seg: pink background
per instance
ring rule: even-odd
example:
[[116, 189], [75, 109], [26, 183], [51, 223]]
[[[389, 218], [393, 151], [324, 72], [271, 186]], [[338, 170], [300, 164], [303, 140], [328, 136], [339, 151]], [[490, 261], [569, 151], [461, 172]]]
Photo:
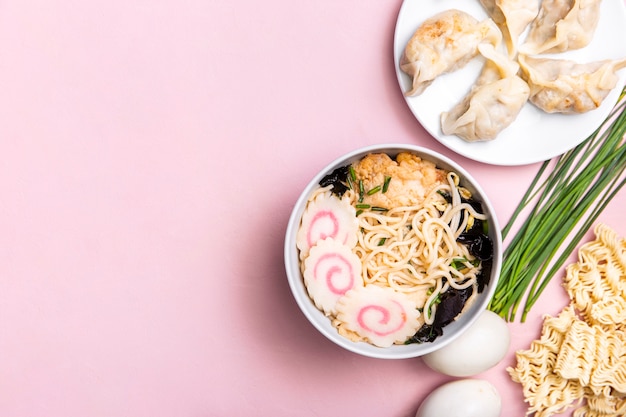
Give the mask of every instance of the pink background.
[[[419, 359], [391, 361], [365, 358], [340, 349], [315, 331], [298, 309], [288, 289], [282, 257], [284, 231], [292, 205], [311, 176], [338, 155], [365, 144], [399, 142], [428, 146], [463, 163], [490, 195], [503, 225], [540, 166], [501, 167], [472, 162], [444, 148], [422, 129], [405, 104], [393, 69], [392, 38], [401, 1], [348, 0], [315, 2], [195, 0], [76, 1], [62, 0], [0, 0], [0, 415], [77, 417], [144, 416], [413, 416], [424, 396], [448, 378], [427, 369]], [[526, 409], [520, 389], [505, 373], [515, 349], [526, 348], [539, 333], [542, 313], [556, 314], [568, 301], [556, 279], [525, 324], [510, 324], [513, 339], [509, 355], [500, 365], [480, 376], [498, 385], [504, 402], [502, 416], [521, 417]], [[626, 191], [621, 192], [600, 218], [624, 236]]]

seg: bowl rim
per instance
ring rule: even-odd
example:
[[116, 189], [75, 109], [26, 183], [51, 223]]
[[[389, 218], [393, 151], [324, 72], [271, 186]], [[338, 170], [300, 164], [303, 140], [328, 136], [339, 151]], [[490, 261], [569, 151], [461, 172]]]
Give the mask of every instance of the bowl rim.
[[[467, 330], [487, 307], [492, 298], [499, 280], [502, 261], [502, 241], [499, 223], [492, 203], [476, 179], [456, 161], [431, 149], [416, 145], [396, 143], [369, 145], [357, 148], [337, 157], [317, 172], [301, 192], [292, 209], [285, 232], [284, 251], [284, 261], [289, 287], [300, 310], [314, 327], [328, 339], [347, 350], [364, 356], [381, 359], [404, 359], [422, 356], [447, 345]], [[358, 160], [370, 153], [385, 153], [394, 156], [403, 151], [411, 152], [424, 159], [433, 162], [439, 167], [459, 174], [462, 184], [474, 194], [480, 195], [484, 211], [490, 215], [489, 235], [494, 243], [494, 254], [490, 282], [485, 288], [480, 299], [473, 303], [460, 319], [451, 323], [444, 328], [449, 330], [433, 342], [420, 344], [396, 345], [386, 348], [381, 348], [365, 342], [354, 342], [340, 335], [330, 323], [329, 319], [314, 304], [306, 290], [300, 270], [298, 252], [296, 246], [296, 236], [307, 201], [311, 193], [323, 177], [336, 168]]]

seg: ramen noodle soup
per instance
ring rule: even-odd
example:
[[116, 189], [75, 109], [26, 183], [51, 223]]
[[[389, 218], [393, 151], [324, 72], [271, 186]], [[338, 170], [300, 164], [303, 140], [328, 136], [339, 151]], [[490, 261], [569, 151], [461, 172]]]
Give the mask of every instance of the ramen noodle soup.
[[308, 199], [296, 237], [302, 275], [309, 296], [317, 307], [326, 315], [340, 334], [353, 341], [364, 341], [380, 347], [402, 344], [431, 342], [443, 334], [444, 328], [468, 307], [489, 282], [493, 245], [487, 234], [487, 221], [480, 204], [463, 185], [463, 179], [454, 172], [447, 171], [409, 152], [401, 152], [395, 157], [382, 153], [372, 153], [353, 163], [339, 168], [324, 177]]

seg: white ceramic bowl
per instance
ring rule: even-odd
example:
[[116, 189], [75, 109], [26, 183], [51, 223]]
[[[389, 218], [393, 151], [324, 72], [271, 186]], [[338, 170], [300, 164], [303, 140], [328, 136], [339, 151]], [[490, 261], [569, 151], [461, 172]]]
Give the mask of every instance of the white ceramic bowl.
[[[298, 305], [306, 317], [316, 329], [333, 342], [342, 347], [355, 353], [370, 357], [386, 359], [401, 359], [421, 356], [443, 347], [462, 334], [478, 317], [486, 308], [493, 295], [499, 276], [502, 259], [502, 245], [499, 225], [492, 205], [482, 189], [473, 177], [461, 166], [445, 156], [426, 148], [403, 144], [382, 144], [357, 149], [338, 158], [322, 169], [307, 185], [298, 199], [290, 216], [286, 232], [284, 252], [286, 270], [289, 286]], [[385, 348], [377, 347], [366, 342], [354, 342], [340, 335], [332, 325], [329, 319], [314, 304], [308, 294], [300, 271], [298, 250], [296, 246], [296, 237], [309, 196], [322, 178], [335, 169], [361, 159], [370, 153], [386, 153], [393, 157], [403, 151], [411, 152], [426, 160], [432, 161], [440, 168], [456, 172], [461, 178], [461, 185], [472, 192], [473, 198], [481, 202], [483, 210], [489, 217], [489, 236], [493, 243], [494, 252], [492, 262], [491, 276], [488, 284], [469, 308], [453, 322], [444, 327], [443, 335], [431, 342], [417, 344], [395, 345]]]

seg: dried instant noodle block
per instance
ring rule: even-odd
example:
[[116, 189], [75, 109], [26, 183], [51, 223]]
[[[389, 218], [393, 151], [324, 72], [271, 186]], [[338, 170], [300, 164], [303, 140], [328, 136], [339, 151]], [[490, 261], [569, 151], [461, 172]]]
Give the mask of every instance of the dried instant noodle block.
[[619, 237], [616, 232], [605, 225], [601, 224], [595, 228], [596, 240], [583, 245], [579, 251], [578, 262], [567, 267], [567, 271], [564, 281], [564, 285], [574, 305], [586, 318], [589, 322], [607, 326], [623, 326], [626, 321], [626, 239]]
[[622, 331], [609, 331], [599, 328], [596, 349], [596, 367], [592, 373], [589, 387], [595, 395], [599, 395], [603, 394], [606, 387], [611, 387], [614, 393], [626, 397], [626, 333]]
[[527, 415], [535, 413], [535, 417], [547, 417], [564, 411], [577, 401], [581, 401], [585, 393], [584, 389], [577, 380], [563, 378], [554, 371], [560, 349], [575, 316], [574, 310], [569, 306], [557, 317], [545, 316], [540, 339], [532, 342], [529, 350], [516, 352], [517, 364], [516, 368], [507, 368], [512, 380], [521, 384], [526, 401], [529, 405]]
[[557, 355], [554, 371], [563, 378], [576, 380], [583, 386], [588, 386], [590, 382], [596, 355], [596, 333], [595, 329], [584, 322], [574, 317], [570, 327], [566, 333]]
[[623, 332], [606, 330], [597, 325], [590, 325], [581, 319], [575, 318], [566, 334], [557, 356], [554, 372], [566, 379], [576, 380], [584, 387], [588, 389], [596, 396], [603, 395], [606, 387], [610, 387], [617, 393], [626, 394], [626, 344]]
[[546, 417], [562, 412], [571, 407], [576, 407], [574, 417], [622, 417], [626, 415], [626, 338], [625, 313], [626, 293], [624, 286], [626, 279], [626, 242], [607, 226], [600, 224], [595, 229], [596, 239], [580, 247], [578, 263], [568, 266], [564, 284], [573, 301], [556, 317], [545, 316], [540, 339], [532, 342], [530, 350], [516, 352], [517, 367], [507, 369], [512, 379], [522, 385], [525, 398], [529, 406], [527, 414], [535, 413], [535, 417]]
[[599, 417], [622, 416], [626, 415], [626, 398], [620, 398], [611, 394], [611, 390], [607, 388], [607, 393], [597, 396], [589, 396], [586, 404], [574, 411], [573, 416], [576, 417]]

